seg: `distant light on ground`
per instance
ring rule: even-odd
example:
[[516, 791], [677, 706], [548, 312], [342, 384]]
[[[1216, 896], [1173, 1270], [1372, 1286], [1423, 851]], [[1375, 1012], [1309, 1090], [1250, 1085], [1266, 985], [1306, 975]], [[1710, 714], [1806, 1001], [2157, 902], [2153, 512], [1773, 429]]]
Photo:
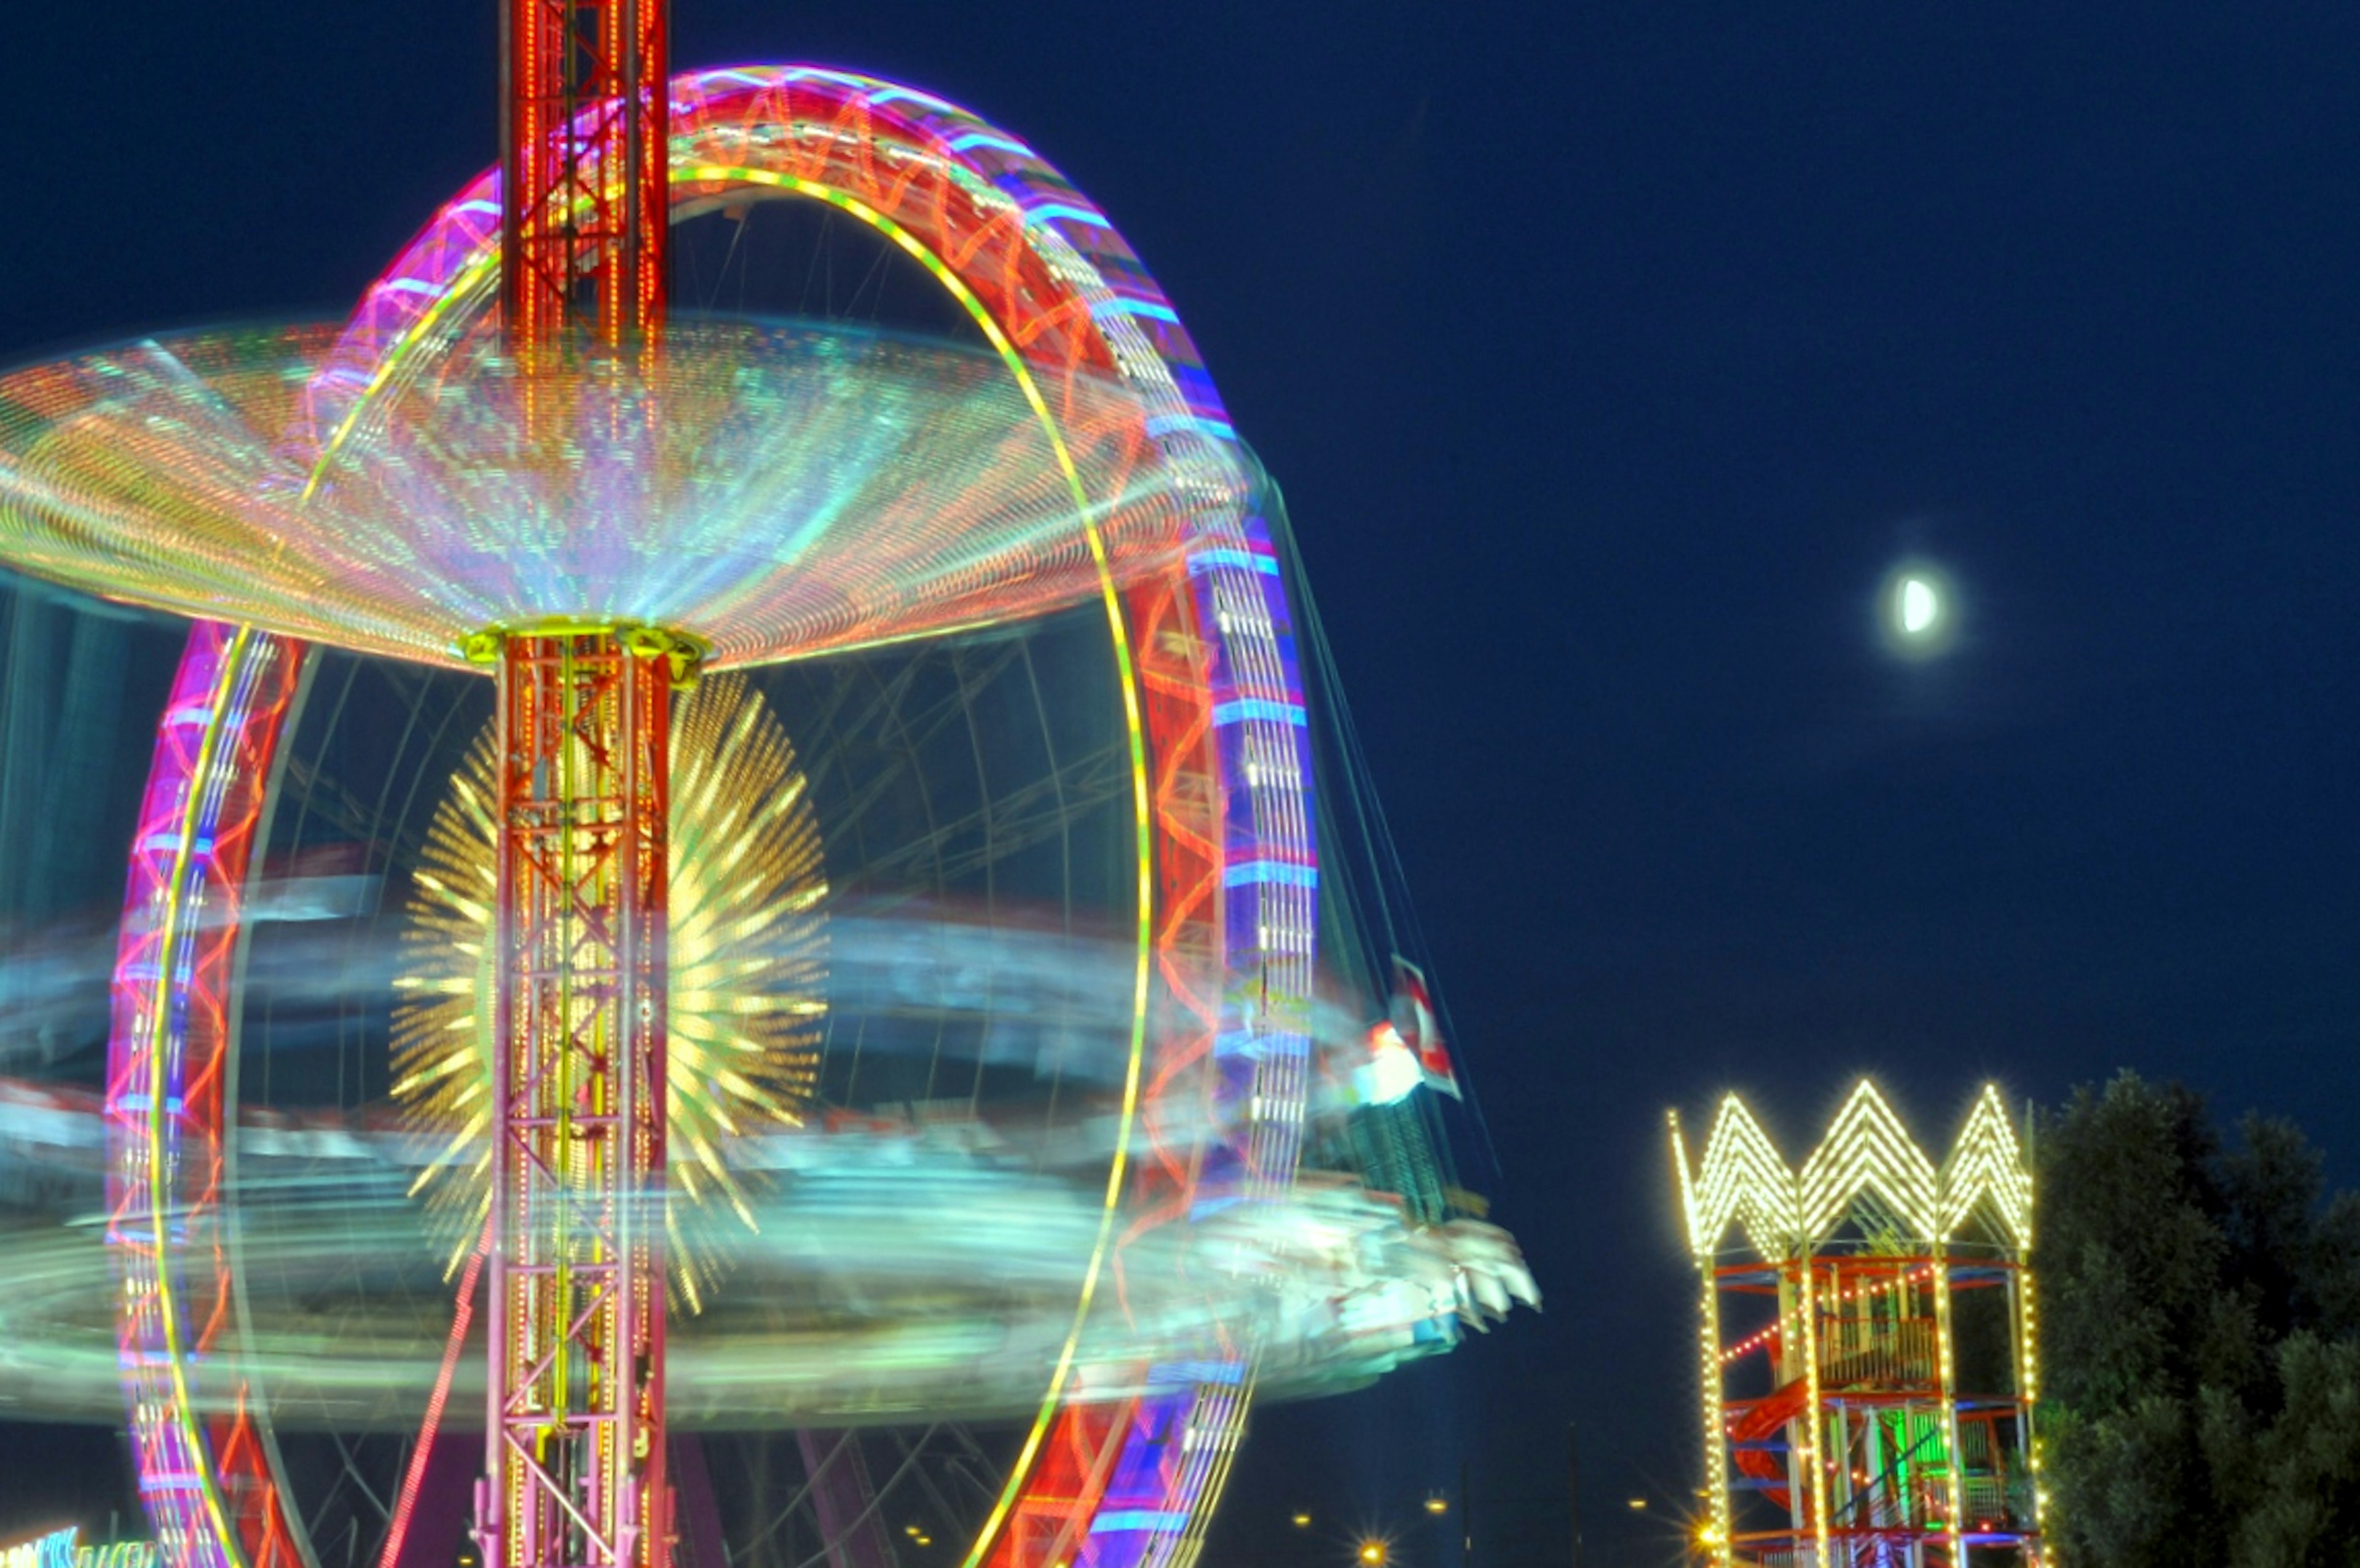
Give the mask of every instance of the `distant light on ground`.
[[1638, 1511], [1644, 1510], [1648, 1506], [1645, 1497], [1633, 1497], [1628, 1499], [1628, 1506], [1632, 1510]]
[[1448, 1508], [1448, 1503], [1446, 1497], [1438, 1494], [1428, 1496], [1425, 1500], [1424, 1508], [1428, 1514], [1438, 1515], [1446, 1513]]
[[1373, 1540], [1362, 1541], [1358, 1553], [1359, 1559], [1361, 1563], [1373, 1565], [1383, 1564], [1387, 1559], [1387, 1550], [1383, 1541]]
[[1312, 1516], [1306, 1512], [1298, 1512], [1293, 1516], [1292, 1521], [1295, 1528], [1302, 1529], [1306, 1529], [1312, 1524]]

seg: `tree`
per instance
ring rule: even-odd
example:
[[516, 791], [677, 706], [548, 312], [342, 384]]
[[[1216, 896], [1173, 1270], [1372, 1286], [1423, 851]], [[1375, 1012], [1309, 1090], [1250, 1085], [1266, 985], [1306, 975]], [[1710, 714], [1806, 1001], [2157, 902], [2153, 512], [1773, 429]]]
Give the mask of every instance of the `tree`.
[[2086, 1087], [2038, 1129], [2039, 1225], [2033, 1261], [2039, 1279], [2044, 1397], [2041, 1418], [2049, 1540], [2067, 1568], [2360, 1568], [2360, 1193], [2326, 1194], [2322, 1157], [2289, 1122], [2246, 1116], [2233, 1146], [2219, 1135], [2201, 1097], [2179, 1084], [2154, 1086], [2126, 1073], [2099, 1091]]

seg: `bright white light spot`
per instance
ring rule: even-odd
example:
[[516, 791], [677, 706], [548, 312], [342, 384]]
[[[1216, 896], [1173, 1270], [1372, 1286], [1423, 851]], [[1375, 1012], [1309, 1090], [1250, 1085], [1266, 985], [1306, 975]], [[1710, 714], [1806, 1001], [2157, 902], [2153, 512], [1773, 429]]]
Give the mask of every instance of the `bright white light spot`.
[[1956, 592], [1952, 579], [1939, 564], [1921, 557], [1896, 561], [1881, 580], [1872, 603], [1875, 632], [1888, 656], [1913, 664], [1933, 660], [1949, 653], [1966, 627], [1968, 602]]
[[1417, 1059], [1389, 1023], [1372, 1029], [1370, 1039], [1371, 1060], [1353, 1072], [1355, 1088], [1362, 1105], [1392, 1105], [1406, 1098], [1422, 1082], [1423, 1074]]
[[1900, 589], [1900, 614], [1902, 629], [1910, 636], [1923, 635], [1934, 626], [1939, 612], [1939, 598], [1933, 586], [1923, 579], [1912, 577], [1904, 580]]

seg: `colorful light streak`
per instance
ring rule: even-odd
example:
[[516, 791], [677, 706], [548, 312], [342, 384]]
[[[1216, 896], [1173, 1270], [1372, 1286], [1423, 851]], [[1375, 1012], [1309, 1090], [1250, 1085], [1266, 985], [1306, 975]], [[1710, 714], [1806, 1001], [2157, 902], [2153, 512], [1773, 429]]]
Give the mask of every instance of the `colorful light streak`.
[[[866, 211], [894, 221], [982, 302], [1008, 347], [1039, 372], [1052, 390], [1032, 404], [1068, 415], [1091, 377], [1113, 373], [1143, 405], [1186, 561], [1209, 680], [1228, 697], [1300, 707], [1283, 593], [1273, 574], [1237, 562], [1270, 557], [1269, 531], [1258, 517], [1240, 513], [1232, 429], [1175, 314], [1109, 223], [1022, 145], [932, 97], [836, 72], [757, 66], [701, 73], [674, 82], [674, 155], [707, 170], [767, 163], [841, 192]], [[1287, 1188], [1298, 1147], [1309, 1051], [1299, 1022], [1309, 1008], [1314, 890], [1301, 879], [1225, 878], [1220, 1002], [1211, 1087], [1210, 1192], [1266, 1198]], [[481, 272], [488, 205], [481, 181], [428, 228], [371, 295], [310, 391], [311, 468], [290, 474], [298, 497], [366, 430], [367, 408], [422, 384], [421, 369], [452, 352]], [[1225, 805], [1224, 863], [1312, 866], [1306, 742], [1300, 728], [1251, 719], [1219, 727], [1215, 742]], [[1104, 1563], [1192, 1559], [1220, 1468], [1185, 1477], [1154, 1530], [1092, 1555]], [[1228, 1393], [1253, 1350], [1241, 1344], [1196, 1385], [1197, 1440], [1227, 1453], [1245, 1408]], [[1108, 555], [1093, 542], [1093, 556], [1124, 671], [1125, 701], [1135, 701], [1121, 608], [1105, 578]], [[1142, 841], [1157, 830], [1145, 804], [1145, 752], [1182, 737], [1142, 733], [1134, 713], [1134, 777], [1141, 781]], [[1020, 1472], [967, 1561], [976, 1563], [1033, 1479]], [[1107, 1193], [1109, 1217], [1121, 1199], [1120, 1169]], [[1027, 1452], [1038, 1452], [1058, 1388]], [[1142, 930], [1152, 925], [1151, 898], [1142, 893]], [[1142, 843], [1142, 887], [1153, 862]]]
[[254, 632], [205, 626], [193, 636], [168, 704], [136, 836], [115, 982], [105, 1114], [111, 1147], [108, 1236], [120, 1278], [120, 1360], [142, 1490], [169, 1568], [290, 1568], [296, 1558], [277, 1506], [278, 1490], [248, 1427], [246, 1384], [213, 1390], [211, 1421], [193, 1385], [195, 1362], [220, 1339], [233, 1300], [219, 1205], [225, 1162], [222, 1115], [231, 1034], [224, 1003], [265, 778], [300, 664], [300, 650]]
[[97, 1546], [81, 1543], [79, 1526], [71, 1526], [0, 1549], [0, 1568], [154, 1568], [158, 1555], [153, 1543], [133, 1541]]
[[[1112, 1102], [1090, 1116], [1100, 1139], [1077, 1147], [1069, 1132], [924, 1126], [786, 1129], [733, 1143], [727, 1157], [747, 1174], [756, 1221], [704, 1313], [669, 1327], [670, 1420], [677, 1430], [826, 1428], [916, 1419], [1000, 1422], [1028, 1418], [1062, 1352], [1097, 1236]], [[1538, 1297], [1512, 1238], [1477, 1221], [1411, 1229], [1395, 1201], [1343, 1178], [1306, 1177], [1285, 1200], [1231, 1205], [1188, 1225], [1163, 1225], [1130, 1245], [1130, 1310], [1094, 1314], [1076, 1356], [1087, 1407], [1105, 1418], [1201, 1377], [1241, 1393], [1238, 1372], [1198, 1356], [1226, 1337], [1257, 1345], [1253, 1398], [1282, 1400], [1329, 1396], [1439, 1353]], [[242, 1155], [254, 1192], [224, 1195], [246, 1210], [246, 1325], [235, 1346], [240, 1369], [268, 1388], [278, 1431], [416, 1435], [439, 1388], [471, 1414], [485, 1394], [482, 1359], [451, 1354], [454, 1290], [445, 1282], [432, 1221], [407, 1194], [430, 1151], [413, 1132], [347, 1128], [272, 1158]], [[0, 1349], [0, 1394], [17, 1410], [81, 1421], [103, 1418], [118, 1395], [106, 1301], [108, 1251], [83, 1229], [63, 1223], [11, 1236], [10, 1342]], [[200, 1366], [189, 1387], [200, 1426], [235, 1414], [235, 1389]]]
[[[1166, 483], [1134, 399], [1115, 382], [1071, 380], [1054, 421], [1036, 389], [1011, 384], [1000, 358], [843, 330], [708, 322], [680, 324], [652, 362], [576, 361], [526, 375], [488, 334], [470, 333], [413, 380], [385, 389], [312, 485], [236, 398], [256, 378], [208, 381], [197, 368], [211, 344], [151, 342], [0, 377], [0, 555], [30, 572], [101, 595], [397, 658], [459, 665], [473, 634], [561, 620], [665, 626], [705, 638], [716, 668], [804, 657], [1035, 616], [1098, 596], [1101, 572], [1136, 577], [1179, 548], [1187, 502]], [[305, 338], [281, 345], [279, 380], [309, 374]], [[1246, 471], [1239, 465], [1224, 505], [1240, 505]]]

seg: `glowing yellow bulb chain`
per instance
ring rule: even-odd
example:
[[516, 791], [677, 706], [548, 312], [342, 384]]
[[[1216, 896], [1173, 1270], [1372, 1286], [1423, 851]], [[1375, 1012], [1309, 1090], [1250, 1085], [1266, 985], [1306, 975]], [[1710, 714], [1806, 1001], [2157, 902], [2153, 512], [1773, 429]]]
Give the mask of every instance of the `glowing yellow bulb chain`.
[[1797, 1171], [1790, 1170], [1757, 1121], [1733, 1094], [1723, 1101], [1699, 1160], [1691, 1165], [1676, 1114], [1670, 1120], [1689, 1244], [1700, 1259], [1716, 1250], [1732, 1224], [1741, 1227], [1754, 1248], [1771, 1256], [1824, 1239], [1843, 1221], [1862, 1195], [1874, 1193], [1913, 1235], [1939, 1243], [1956, 1236], [1985, 1199], [2015, 1247], [2027, 1250], [2031, 1243], [2032, 1182], [2021, 1149], [1994, 1085], [1984, 1087], [1949, 1157], [1939, 1168], [1915, 1142], [1875, 1086], [1863, 1081], [1846, 1102], [1827, 1136]]

